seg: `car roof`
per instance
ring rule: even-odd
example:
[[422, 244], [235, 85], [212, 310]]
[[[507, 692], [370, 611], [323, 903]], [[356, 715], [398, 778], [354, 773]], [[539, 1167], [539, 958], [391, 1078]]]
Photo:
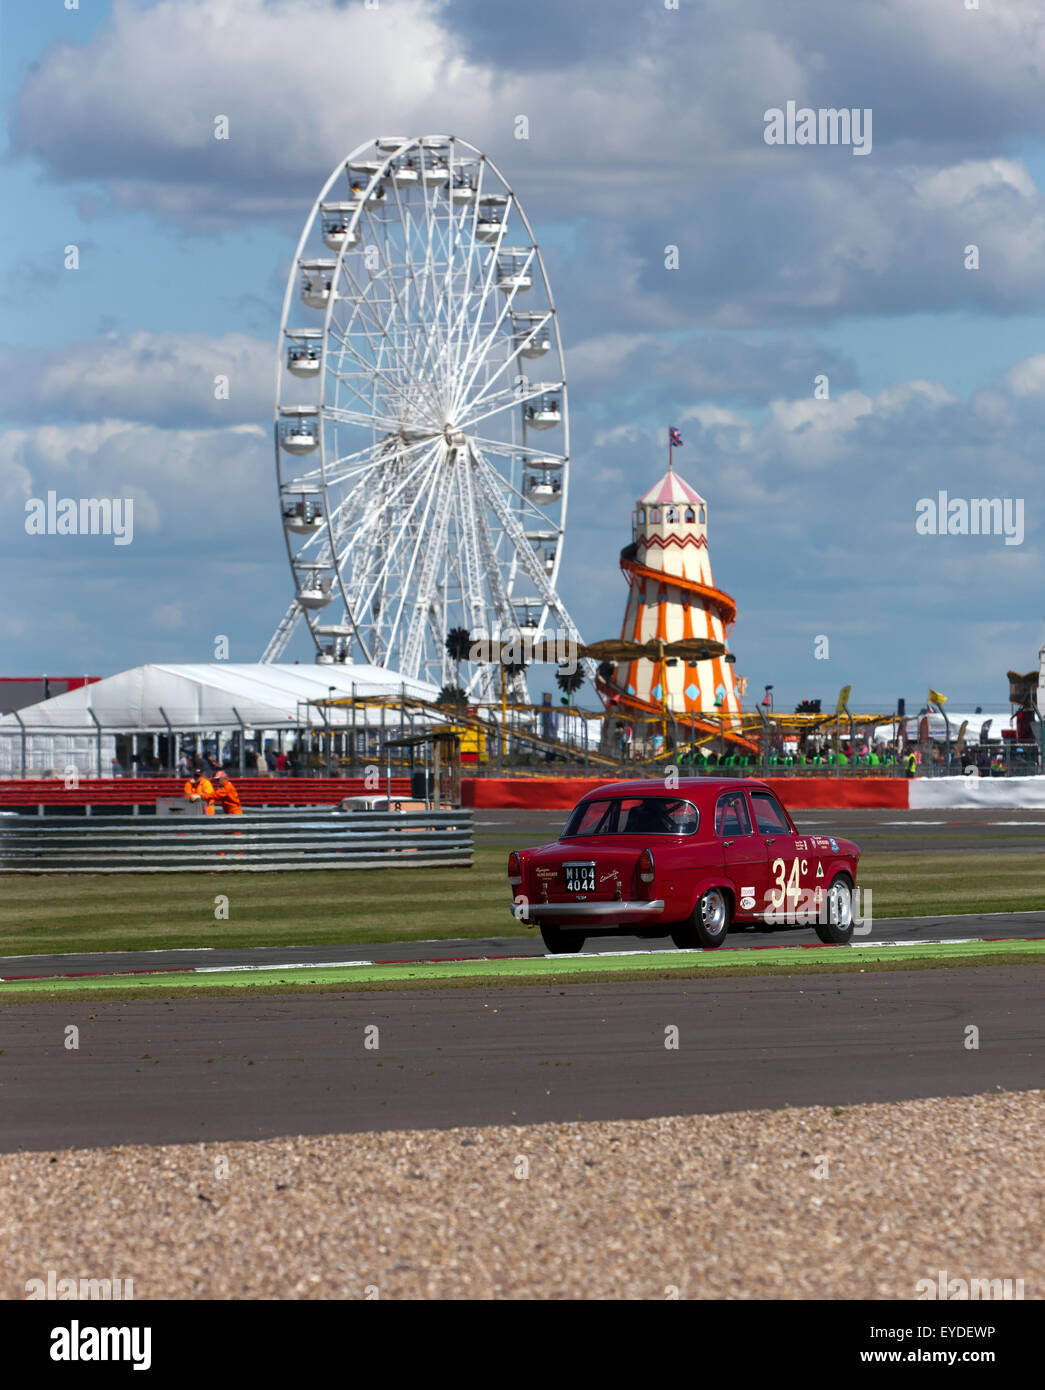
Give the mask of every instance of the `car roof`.
[[680, 795], [690, 799], [700, 794], [707, 796], [717, 795], [724, 790], [740, 790], [744, 787], [772, 791], [766, 782], [756, 779], [740, 778], [680, 777], [676, 785], [668, 788], [662, 779], [639, 779], [608, 783], [585, 794], [579, 801], [602, 798], [608, 796], [649, 796], [656, 795], [676, 797]]

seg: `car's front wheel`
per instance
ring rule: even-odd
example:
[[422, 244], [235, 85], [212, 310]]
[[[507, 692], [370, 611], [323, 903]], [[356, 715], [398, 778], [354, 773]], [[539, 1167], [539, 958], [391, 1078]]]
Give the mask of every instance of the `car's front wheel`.
[[832, 880], [827, 890], [815, 927], [816, 933], [820, 940], [826, 944], [845, 944], [852, 939], [854, 928], [852, 884], [845, 874], [838, 874]]
[[578, 953], [583, 947], [585, 940], [585, 935], [581, 932], [550, 925], [541, 924], [540, 931], [544, 944], [548, 952], [552, 954]]
[[685, 922], [673, 927], [670, 934], [673, 942], [678, 949], [692, 949], [700, 947], [711, 949], [721, 946], [728, 933], [731, 915], [729, 902], [724, 891], [718, 888], [710, 888], [702, 895], [691, 917]]

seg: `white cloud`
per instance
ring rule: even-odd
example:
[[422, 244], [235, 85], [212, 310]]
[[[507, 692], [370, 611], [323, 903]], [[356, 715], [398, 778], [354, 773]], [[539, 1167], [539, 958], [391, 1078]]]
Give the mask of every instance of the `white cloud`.
[[997, 158], [984, 161], [966, 161], [917, 178], [916, 186], [921, 202], [932, 208], [960, 209], [987, 192], [1010, 191], [1027, 200], [1037, 200], [1037, 189], [1023, 165], [1010, 159]]
[[1037, 396], [1045, 393], [1045, 354], [1036, 354], [1015, 365], [1007, 374], [1007, 380], [1013, 393], [1018, 396]]
[[[163, 185], [191, 188], [215, 213], [245, 197], [261, 210], [287, 198], [286, 184], [340, 159], [349, 143], [375, 134], [445, 130], [489, 144], [493, 153], [511, 148], [522, 163], [539, 154], [537, 176], [548, 189], [570, 187], [573, 200], [610, 210], [630, 188], [668, 181], [678, 191], [678, 169], [729, 169], [737, 155], [770, 168], [777, 154], [762, 142], [764, 108], [791, 98], [857, 102], [846, 90], [859, 82], [860, 102], [901, 114], [892, 131], [876, 123], [876, 153], [888, 139], [963, 140], [983, 126], [974, 109], [953, 109], [953, 93], [980, 98], [995, 122], [1041, 119], [1037, 74], [1045, 63], [1045, 34], [1034, 18], [1034, 0], [1005, 0], [990, 16], [941, 16], [939, 0], [890, 0], [840, 13], [832, 0], [815, 0], [796, 17], [775, 0], [751, 0], [739, 25], [733, 0], [711, 0], [701, 18], [655, 10], [637, 27], [630, 0], [603, 5], [602, 23], [587, 25], [583, 44], [553, 26], [541, 68], [522, 70], [510, 41], [481, 60], [468, 57], [476, 28], [492, 39], [500, 25], [496, 7], [471, 9], [463, 31], [448, 0], [399, 0], [375, 8], [315, 0], [120, 0], [87, 44], [52, 46], [29, 74], [17, 101], [16, 149], [40, 155], [63, 179], [108, 179], [124, 205], [157, 203], [177, 217], [178, 201], [160, 193]], [[514, 118], [522, 112], [531, 120], [531, 140], [514, 142]], [[230, 140], [213, 140], [213, 121], [221, 113], [230, 119]], [[922, 127], [905, 118], [912, 98], [924, 105]], [[914, 61], [920, 67], [921, 84], [896, 83]], [[913, 54], [897, 43], [898, 34], [912, 37]]]
[[897, 414], [913, 405], [925, 411], [957, 403], [955, 398], [941, 383], [920, 379], [914, 379], [882, 389], [874, 398], [874, 408], [876, 413], [886, 416]]
[[794, 463], [801, 467], [819, 467], [837, 461], [839, 453], [846, 447], [846, 437], [857, 422], [871, 413], [874, 407], [871, 399], [862, 392], [850, 391], [828, 400], [817, 400], [811, 397], [787, 401], [773, 401], [770, 407], [770, 431], [777, 446]]
[[[401, 0], [375, 8], [313, 0], [121, 0], [85, 45], [53, 45], [29, 71], [16, 101], [12, 150], [40, 158], [51, 177], [81, 185], [104, 183], [114, 204], [197, 229], [301, 216], [328, 171], [354, 146], [378, 134], [447, 131], [476, 142], [500, 163], [542, 226], [592, 213], [603, 225], [572, 252], [556, 247], [555, 258], [574, 277], [573, 298], [601, 320], [657, 329], [691, 322], [695, 309], [720, 326], [742, 326], [797, 313], [821, 317], [856, 311], [897, 313], [976, 299], [1006, 308], [1045, 298], [1045, 205], [1022, 165], [990, 149], [1045, 128], [1034, 65], [1045, 66], [1045, 32], [1024, 0], [1009, 0], [991, 15], [940, 15], [939, 0], [894, 0], [840, 11], [833, 0], [814, 0], [796, 17], [773, 0], [751, 0], [740, 26], [732, 0], [711, 0], [700, 20], [654, 8], [640, 25], [625, 0], [572, 44], [553, 27], [542, 67], [520, 71], [510, 43], [479, 45], [480, 60], [444, 0]], [[857, 161], [823, 149], [769, 149], [762, 139], [764, 109], [790, 98], [821, 101], [873, 106], [877, 116], [873, 157]], [[972, 221], [984, 253], [981, 271], [957, 277], [945, 248], [967, 245]], [[498, 8], [473, 6], [466, 22], [489, 38], [499, 30]], [[665, 242], [681, 245], [683, 272], [657, 275]], [[212, 139], [216, 115], [229, 116], [230, 139]], [[530, 120], [530, 139], [513, 139], [518, 114]], [[910, 52], [897, 35], [917, 36]]]
[[[231, 424], [266, 417], [271, 411], [275, 345], [236, 332], [214, 337], [201, 334], [169, 334], [140, 331], [128, 335], [108, 334], [96, 340], [70, 343], [60, 348], [34, 350], [32, 371], [15, 370], [25, 356], [24, 349], [7, 349], [0, 356], [0, 410], [31, 412], [37, 418], [97, 420], [106, 417], [178, 426], [204, 423]], [[228, 399], [215, 398], [215, 376], [228, 377]]]
[[184, 606], [178, 603], [156, 605], [152, 611], [152, 620], [157, 627], [166, 631], [176, 631], [184, 628], [187, 622]]
[[45, 496], [51, 489], [63, 496], [133, 498], [135, 534], [160, 531], [174, 540], [180, 533], [205, 539], [216, 532], [228, 535], [228, 499], [235, 499], [234, 531], [244, 537], [260, 521], [277, 513], [276, 488], [267, 433], [260, 428], [242, 427], [226, 430], [162, 430], [150, 425], [110, 420], [95, 424], [47, 425], [28, 430], [13, 430], [0, 435], [0, 480], [17, 471], [17, 502], [7, 508], [9, 540], [24, 530], [24, 499]]

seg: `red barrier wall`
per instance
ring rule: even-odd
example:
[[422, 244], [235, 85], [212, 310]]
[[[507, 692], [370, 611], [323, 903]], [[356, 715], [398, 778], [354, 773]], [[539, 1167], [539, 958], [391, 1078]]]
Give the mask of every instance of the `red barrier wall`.
[[891, 808], [908, 809], [908, 783], [906, 779], [893, 777], [883, 778], [824, 777], [820, 778], [769, 778], [765, 779], [788, 809], [845, 808]]
[[[899, 778], [880, 778], [818, 777], [814, 778], [770, 778], [766, 780], [787, 807], [799, 809], [860, 807], [873, 808], [908, 808], [908, 782]], [[465, 807], [495, 809], [570, 809], [581, 796], [613, 779], [537, 779], [482, 778], [462, 780], [462, 800]]]
[[491, 778], [462, 778], [462, 804], [466, 807], [497, 809], [519, 808], [536, 809], [572, 809], [579, 797], [613, 779]]

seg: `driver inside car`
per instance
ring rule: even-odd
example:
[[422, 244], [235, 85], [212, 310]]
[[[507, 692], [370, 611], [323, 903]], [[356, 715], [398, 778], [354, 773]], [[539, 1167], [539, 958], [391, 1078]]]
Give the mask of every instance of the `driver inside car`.
[[630, 813], [628, 824], [628, 833], [673, 833], [676, 827], [670, 813], [673, 803], [668, 803], [658, 799], [646, 801]]

